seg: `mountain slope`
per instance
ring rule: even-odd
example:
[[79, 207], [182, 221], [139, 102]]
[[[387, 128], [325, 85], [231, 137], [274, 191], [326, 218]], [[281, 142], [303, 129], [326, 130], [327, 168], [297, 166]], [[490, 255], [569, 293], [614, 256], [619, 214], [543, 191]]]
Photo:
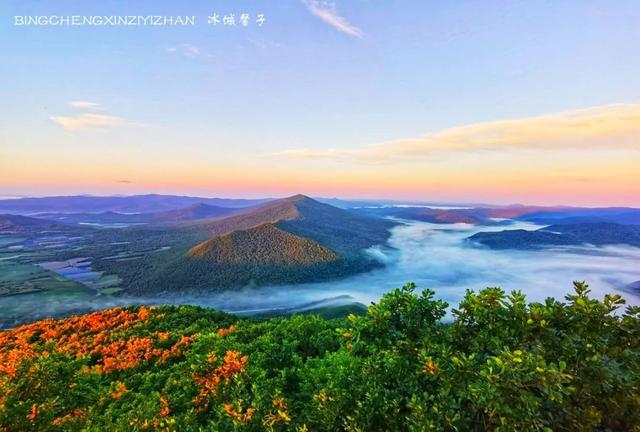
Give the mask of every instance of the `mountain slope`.
[[640, 225], [627, 225], [605, 222], [565, 224], [547, 226], [536, 231], [516, 230], [506, 230], [498, 232], [481, 232], [469, 237], [469, 240], [477, 242], [494, 249], [527, 249], [538, 248], [551, 245], [578, 245], [589, 244], [597, 246], [622, 244], [640, 247]]
[[186, 227], [199, 229], [207, 231], [212, 236], [220, 236], [235, 231], [248, 229], [266, 223], [274, 223], [285, 220], [291, 220], [299, 218], [300, 214], [296, 207], [294, 197], [277, 200], [264, 204], [246, 209], [239, 214], [222, 219], [211, 221], [201, 221], [183, 224]]
[[[46, 319], [0, 332], [0, 430], [41, 432], [162, 431], [311, 431], [315, 432], [358, 431], [453, 431], [476, 432], [503, 431], [637, 431], [640, 424], [639, 315], [635, 309], [621, 310], [624, 302], [618, 295], [607, 295], [604, 301], [590, 297], [586, 283], [575, 283], [575, 294], [530, 304], [523, 295], [508, 295], [499, 288], [486, 288], [477, 294], [469, 290], [453, 312], [429, 290], [417, 290], [413, 283], [390, 292], [363, 311], [329, 320], [313, 314], [269, 319], [246, 319], [205, 308], [185, 305], [150, 307], [143, 306], [109, 309], [62, 319]], [[328, 312], [345, 312], [345, 307]]]
[[0, 217], [0, 233], [16, 233], [29, 232], [35, 229], [44, 229], [59, 226], [51, 221], [18, 215], [6, 214], [2, 214]]
[[158, 212], [150, 214], [150, 220], [157, 222], [162, 221], [162, 222], [194, 220], [210, 218], [224, 217], [238, 212], [239, 210], [235, 208], [215, 206], [202, 203], [197, 203], [183, 208], [162, 212]]
[[245, 230], [266, 223], [275, 224], [278, 228], [296, 235], [312, 239], [323, 245], [343, 254], [354, 254], [363, 249], [386, 242], [389, 236], [389, 229], [394, 226], [393, 222], [357, 215], [345, 210], [321, 203], [303, 195], [296, 195], [291, 197], [273, 201], [244, 211], [240, 214], [213, 221], [201, 221], [186, 225], [190, 227], [205, 230], [212, 236], [220, 236], [238, 230]]
[[354, 215], [347, 211], [330, 206], [301, 195], [297, 195], [248, 209], [239, 214], [220, 219], [183, 222], [172, 226], [182, 237], [203, 238], [200, 242], [185, 248], [173, 248], [165, 252], [149, 255], [133, 264], [112, 262], [112, 271], [125, 280], [129, 292], [135, 294], [192, 290], [220, 291], [225, 289], [253, 285], [302, 283], [328, 280], [370, 270], [382, 265], [361, 250], [377, 244], [384, 244], [390, 235], [391, 222]]
[[287, 232], [277, 228], [271, 224], [265, 224], [246, 230], [236, 231], [204, 242], [192, 248], [189, 252], [189, 256], [213, 261], [221, 263], [264, 263], [282, 265], [305, 265], [338, 260], [339, 256], [334, 252], [316, 242]]

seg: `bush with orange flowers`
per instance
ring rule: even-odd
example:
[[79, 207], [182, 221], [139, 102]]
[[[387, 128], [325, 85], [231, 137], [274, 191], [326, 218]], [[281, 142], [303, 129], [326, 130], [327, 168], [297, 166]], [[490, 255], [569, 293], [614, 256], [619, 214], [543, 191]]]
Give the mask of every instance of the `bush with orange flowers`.
[[44, 431], [360, 431], [640, 431], [640, 307], [620, 311], [623, 301], [618, 295], [592, 300], [585, 284], [576, 283], [575, 292], [562, 302], [550, 299], [542, 303], [526, 303], [523, 295], [492, 288], [468, 294], [446, 320], [447, 306], [428, 290], [416, 294], [413, 283], [387, 294], [363, 314], [328, 320], [316, 315], [301, 315], [263, 320], [244, 320], [219, 312], [191, 306], [118, 308], [57, 320], [49, 319], [0, 332], [0, 432]]

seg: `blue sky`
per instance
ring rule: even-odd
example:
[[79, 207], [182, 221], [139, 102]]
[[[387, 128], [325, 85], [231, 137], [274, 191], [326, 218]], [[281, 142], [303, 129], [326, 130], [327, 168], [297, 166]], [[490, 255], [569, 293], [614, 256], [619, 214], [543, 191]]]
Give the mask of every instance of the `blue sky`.
[[[349, 1], [323, 2], [318, 0], [248, 1], [102, 1], [98, 2], [6, 0], [0, 5], [3, 84], [0, 123], [4, 163], [48, 153], [52, 146], [76, 150], [95, 141], [91, 155], [115, 162], [127, 156], [111, 154], [125, 144], [168, 157], [179, 147], [175, 162], [189, 166], [188, 154], [199, 160], [203, 154], [216, 153], [241, 167], [239, 160], [295, 149], [353, 148], [418, 136], [470, 124], [531, 117], [640, 100], [640, 9], [636, 1], [495, 1]], [[77, 15], [196, 15], [195, 27], [14, 27], [14, 15]], [[163, 133], [133, 130], [110, 136], [63, 133], [51, 117], [73, 115], [78, 110], [68, 104], [72, 101], [90, 101], [100, 105], [99, 114], [126, 119], [127, 123], [162, 128]], [[265, 14], [265, 25], [232, 28], [206, 25], [206, 17], [212, 13]], [[15, 182], [0, 183], [6, 194], [58, 190], [71, 192], [83, 189], [56, 182], [54, 171], [49, 178], [22, 187]], [[16, 145], [22, 149], [20, 154], [7, 149]]]

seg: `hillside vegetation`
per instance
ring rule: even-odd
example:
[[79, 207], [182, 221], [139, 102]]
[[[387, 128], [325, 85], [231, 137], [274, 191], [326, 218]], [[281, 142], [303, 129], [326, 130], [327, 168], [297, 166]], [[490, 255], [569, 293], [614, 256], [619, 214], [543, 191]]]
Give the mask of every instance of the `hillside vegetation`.
[[211, 239], [192, 248], [189, 252], [190, 256], [222, 263], [267, 263], [283, 265], [304, 265], [339, 260], [339, 255], [314, 241], [288, 233], [270, 224], [264, 224], [257, 227], [246, 230], [237, 231]]
[[5, 214], [0, 214], [0, 233], [4, 234], [19, 233], [25, 233], [37, 229], [41, 230], [58, 226], [53, 222], [19, 215]]
[[526, 303], [523, 294], [490, 288], [475, 294], [469, 291], [453, 313], [453, 322], [442, 322], [447, 304], [434, 298], [431, 291], [416, 292], [412, 283], [387, 294], [364, 315], [328, 320], [310, 314], [255, 322], [199, 307], [145, 307], [108, 310], [61, 320], [44, 320], [0, 333], [0, 431], [201, 431], [640, 431], [640, 307], [631, 307], [619, 314], [623, 301], [619, 296], [607, 296], [601, 301], [590, 298], [586, 284], [575, 283], [575, 292], [563, 302], [549, 298], [543, 303]]
[[[391, 222], [352, 214], [348, 211], [324, 204], [302, 195], [297, 195], [244, 210], [239, 214], [220, 219], [208, 219], [181, 223], [167, 233], [178, 232], [185, 239], [200, 238], [200, 240], [185, 247], [182, 239], [180, 246], [130, 263], [99, 263], [96, 267], [113, 271], [126, 281], [127, 291], [131, 293], [174, 292], [189, 290], [217, 291], [248, 286], [316, 282], [345, 276], [374, 269], [383, 265], [362, 251], [366, 248], [386, 242], [390, 235]], [[149, 230], [138, 230], [143, 233], [153, 232]]]
[[395, 225], [392, 222], [354, 214], [346, 210], [341, 209], [317, 201], [303, 195], [296, 195], [291, 197], [277, 200], [252, 208], [246, 209], [240, 214], [234, 215], [223, 219], [198, 221], [183, 224], [183, 226], [198, 230], [206, 230], [212, 238], [235, 231], [248, 229], [267, 223], [276, 225], [280, 229], [303, 237], [307, 237], [325, 246], [344, 254], [352, 254], [369, 247], [386, 242], [389, 236], [388, 230]]

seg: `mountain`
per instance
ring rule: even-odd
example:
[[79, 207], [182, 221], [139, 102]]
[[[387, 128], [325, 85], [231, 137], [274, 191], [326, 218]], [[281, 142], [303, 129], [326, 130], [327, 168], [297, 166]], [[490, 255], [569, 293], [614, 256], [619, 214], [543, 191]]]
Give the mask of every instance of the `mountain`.
[[303, 195], [298, 195], [243, 210], [238, 214], [223, 218], [181, 222], [163, 227], [162, 238], [166, 237], [166, 229], [184, 239], [203, 239], [185, 248], [176, 246], [162, 253], [154, 253], [134, 262], [109, 261], [99, 270], [108, 270], [125, 280], [128, 292], [134, 294], [196, 290], [216, 291], [239, 287], [272, 284], [303, 283], [333, 279], [376, 268], [382, 265], [362, 250], [378, 244], [385, 244], [390, 235], [389, 229], [395, 224], [389, 221], [354, 215], [348, 211], [324, 204]]
[[487, 207], [452, 208], [440, 208], [420, 206], [408, 206], [402, 205], [398, 206], [390, 205], [379, 207], [364, 207], [352, 210], [354, 213], [380, 217], [393, 217], [439, 224], [464, 223], [477, 225], [486, 224], [494, 225], [497, 223], [496, 219], [513, 219], [532, 212], [540, 212], [553, 209], [558, 211], [559, 207], [540, 207], [517, 205], [509, 206]]
[[233, 208], [242, 208], [257, 205], [269, 201], [269, 199], [228, 199], [149, 194], [147, 195], [117, 196], [60, 196], [33, 198], [7, 199], [0, 200], [0, 212], [7, 213], [27, 214], [40, 213], [97, 213], [111, 211], [121, 213], [146, 213], [163, 212], [182, 208], [196, 204], [204, 204], [215, 206]]
[[257, 226], [266, 223], [274, 223], [299, 218], [300, 214], [295, 204], [297, 196], [288, 198], [276, 200], [251, 208], [247, 209], [239, 214], [221, 219], [200, 221], [185, 223], [183, 226], [187, 228], [192, 228], [206, 231], [212, 236], [220, 236], [238, 230], [243, 230]]
[[520, 216], [519, 219], [540, 224], [573, 224], [591, 222], [611, 222], [621, 224], [629, 224], [640, 225], [640, 209], [619, 207], [611, 208], [567, 208], [563, 210], [549, 211], [537, 211]]
[[388, 205], [379, 207], [363, 207], [350, 210], [354, 213], [377, 217], [391, 217], [435, 223], [464, 223], [480, 225], [494, 225], [498, 223], [497, 219], [514, 219], [531, 222], [543, 225], [562, 224], [570, 224], [594, 222], [610, 222], [622, 224], [635, 224], [640, 225], [640, 209], [618, 207], [620, 208], [585, 208], [561, 206], [533, 206], [517, 205], [492, 207], [488, 206], [463, 208], [433, 208], [421, 206], [393, 206]]
[[231, 215], [240, 211], [238, 208], [222, 207], [201, 203], [197, 203], [192, 205], [179, 209], [162, 212], [158, 212], [150, 214], [152, 221], [160, 221], [164, 222], [193, 220], [222, 217]]
[[45, 229], [60, 226], [52, 221], [50, 221], [18, 215], [6, 214], [2, 214], [0, 217], [0, 234], [19, 233], [31, 232], [35, 229]]
[[636, 281], [629, 284], [625, 287], [624, 288], [625, 291], [627, 291], [635, 293], [640, 293], [640, 281]]
[[223, 263], [265, 263], [281, 265], [307, 265], [322, 262], [336, 261], [340, 258], [336, 253], [312, 240], [289, 233], [278, 228], [271, 224], [266, 223], [250, 229], [237, 231], [211, 239], [192, 248], [189, 252], [190, 256]]
[[38, 213], [30, 215], [35, 218], [54, 221], [66, 224], [77, 224], [81, 223], [94, 224], [109, 224], [120, 223], [124, 224], [143, 223], [148, 223], [151, 218], [152, 213], [141, 213], [127, 214], [110, 211], [95, 213]]
[[625, 225], [607, 222], [584, 223], [553, 225], [533, 231], [521, 230], [506, 230], [498, 232], [482, 232], [472, 235], [468, 240], [479, 243], [494, 249], [531, 249], [557, 245], [581, 245], [588, 244], [599, 246], [618, 244], [622, 244], [640, 247], [640, 225]]
[[363, 216], [322, 203], [303, 195], [296, 195], [291, 197], [277, 200], [246, 210], [239, 214], [218, 220], [194, 222], [184, 226], [206, 230], [212, 236], [220, 236], [238, 230], [245, 230], [266, 223], [274, 224], [279, 228], [290, 233], [315, 240], [321, 244], [344, 254], [351, 254], [374, 245], [386, 242], [389, 236], [389, 229], [396, 224], [389, 221]]
[[123, 224], [156, 223], [163, 223], [202, 219], [218, 218], [234, 214], [240, 212], [242, 208], [233, 208], [216, 206], [200, 203], [196, 203], [183, 208], [161, 212], [128, 214], [111, 211], [96, 213], [43, 213], [32, 215], [37, 218], [52, 220], [63, 223], [79, 223], [108, 224], [119, 223]]

